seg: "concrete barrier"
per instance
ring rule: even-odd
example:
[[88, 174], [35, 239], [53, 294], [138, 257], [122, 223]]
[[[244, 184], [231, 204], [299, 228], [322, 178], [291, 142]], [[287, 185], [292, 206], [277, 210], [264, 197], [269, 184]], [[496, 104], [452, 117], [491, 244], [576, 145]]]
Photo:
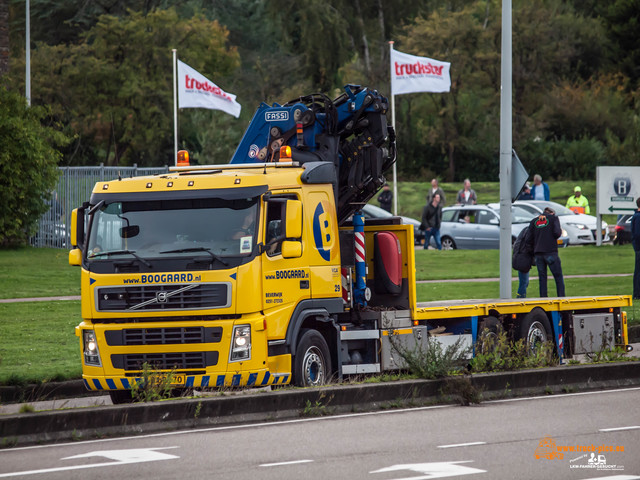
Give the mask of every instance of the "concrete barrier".
[[609, 364], [568, 366], [512, 372], [470, 375], [439, 380], [422, 380], [352, 385], [346, 384], [304, 389], [294, 388], [240, 395], [180, 399], [152, 403], [97, 407], [0, 416], [0, 446], [10, 446], [66, 440], [79, 440], [181, 429], [206, 427], [299, 418], [303, 417], [365, 411], [440, 403], [454, 403], [480, 393], [485, 400], [515, 396], [538, 395], [634, 386], [640, 386], [640, 362], [622, 362]]

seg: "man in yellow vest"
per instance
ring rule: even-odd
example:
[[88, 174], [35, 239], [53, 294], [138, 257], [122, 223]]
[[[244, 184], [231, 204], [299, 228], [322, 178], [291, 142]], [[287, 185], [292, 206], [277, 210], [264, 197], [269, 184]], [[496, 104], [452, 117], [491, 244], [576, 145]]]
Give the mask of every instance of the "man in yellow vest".
[[586, 197], [582, 195], [580, 186], [576, 186], [574, 189], [574, 195], [570, 197], [567, 202], [566, 207], [573, 211], [575, 213], [590, 214], [590, 210], [589, 203]]

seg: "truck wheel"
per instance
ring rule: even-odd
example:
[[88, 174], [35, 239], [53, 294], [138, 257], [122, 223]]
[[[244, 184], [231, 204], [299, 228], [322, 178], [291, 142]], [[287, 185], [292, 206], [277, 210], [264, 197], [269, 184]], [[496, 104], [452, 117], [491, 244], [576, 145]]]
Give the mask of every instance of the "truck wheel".
[[454, 240], [450, 237], [446, 236], [441, 239], [441, 242], [443, 250], [451, 250], [456, 249], [456, 245]]
[[486, 354], [492, 352], [497, 345], [499, 336], [503, 329], [502, 325], [497, 318], [489, 316], [491, 317], [486, 317], [479, 323], [478, 334], [476, 344], [476, 349], [479, 353]]
[[328, 346], [324, 338], [318, 331], [310, 329], [301, 330], [301, 334], [296, 351], [294, 362], [293, 380], [295, 385], [303, 387], [312, 386], [319, 386], [328, 383], [331, 375], [331, 359]]
[[133, 400], [131, 390], [113, 390], [109, 392], [111, 400], [114, 405], [117, 404], [132, 403]]
[[529, 313], [521, 320], [519, 330], [519, 338], [524, 339], [526, 343], [527, 349], [530, 353], [534, 353], [543, 343], [551, 339], [551, 327], [548, 319], [546, 315], [542, 310], [536, 309]]

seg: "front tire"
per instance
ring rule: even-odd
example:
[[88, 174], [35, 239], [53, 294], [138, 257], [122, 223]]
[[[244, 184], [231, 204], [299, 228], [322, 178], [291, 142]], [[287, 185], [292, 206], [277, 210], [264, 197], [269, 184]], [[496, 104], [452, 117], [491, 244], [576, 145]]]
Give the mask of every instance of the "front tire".
[[443, 237], [442, 237], [441, 241], [443, 251], [444, 250], [452, 250], [457, 248], [455, 242], [451, 237], [447, 236]]
[[110, 390], [109, 393], [111, 400], [114, 405], [121, 404], [132, 403], [133, 399], [131, 390]]
[[306, 329], [301, 331], [300, 338], [296, 350], [294, 361], [293, 383], [297, 386], [303, 387], [324, 385], [328, 383], [332, 372], [331, 365], [331, 359], [327, 343], [323, 336], [318, 331], [311, 329]]

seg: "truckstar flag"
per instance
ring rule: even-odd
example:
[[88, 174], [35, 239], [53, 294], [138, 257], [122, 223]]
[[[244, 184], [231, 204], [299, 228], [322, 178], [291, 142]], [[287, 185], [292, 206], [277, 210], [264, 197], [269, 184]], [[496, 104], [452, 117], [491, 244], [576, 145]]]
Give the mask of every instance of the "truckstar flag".
[[203, 108], [221, 110], [238, 118], [241, 110], [241, 105], [236, 102], [236, 96], [226, 92], [195, 70], [184, 63], [178, 60], [178, 108]]
[[391, 52], [391, 90], [394, 95], [418, 92], [449, 92], [451, 84], [450, 75], [450, 63], [439, 61], [424, 57], [419, 57], [403, 53], [392, 49]]

